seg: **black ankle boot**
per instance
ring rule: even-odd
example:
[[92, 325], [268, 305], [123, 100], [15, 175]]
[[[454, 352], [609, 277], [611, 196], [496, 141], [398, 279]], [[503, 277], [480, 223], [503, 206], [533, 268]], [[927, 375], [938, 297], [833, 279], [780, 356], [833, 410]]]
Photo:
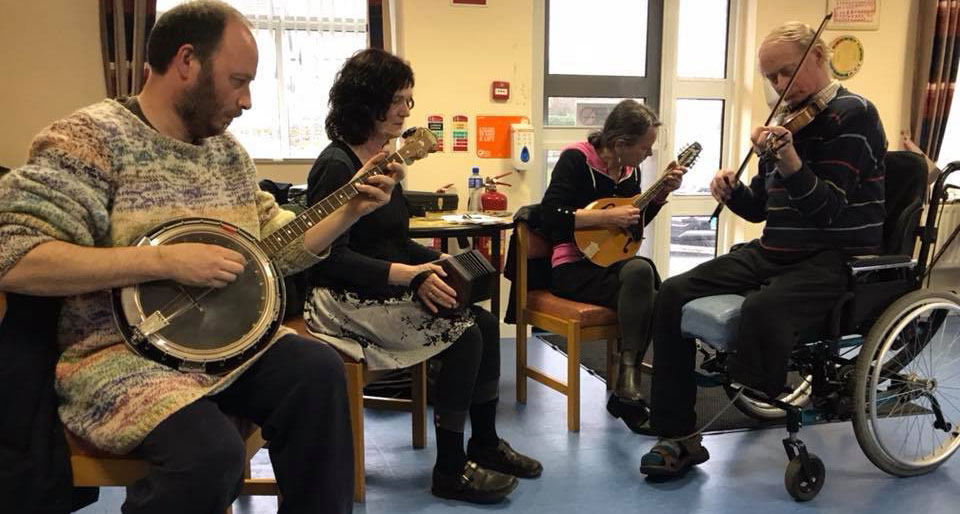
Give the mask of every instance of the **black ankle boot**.
[[431, 491], [433, 495], [443, 498], [478, 503], [495, 503], [506, 497], [516, 486], [519, 481], [513, 476], [480, 467], [474, 461], [468, 461], [461, 472], [447, 475], [441, 472], [434, 466]]
[[630, 403], [642, 402], [641, 383], [640, 369], [637, 360], [637, 354], [631, 350], [625, 350], [621, 352], [615, 394], [621, 400]]

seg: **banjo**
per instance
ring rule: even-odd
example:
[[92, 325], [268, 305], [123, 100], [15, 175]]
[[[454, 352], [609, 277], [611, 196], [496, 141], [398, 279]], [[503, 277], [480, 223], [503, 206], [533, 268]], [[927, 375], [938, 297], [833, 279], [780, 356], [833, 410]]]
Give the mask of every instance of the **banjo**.
[[204, 218], [186, 218], [174, 220], [155, 227], [135, 242], [134, 247], [192, 243], [216, 244], [241, 253], [247, 260], [244, 270], [235, 281], [222, 288], [192, 287], [169, 280], [153, 281], [112, 290], [114, 316], [118, 327], [128, 346], [139, 355], [181, 371], [223, 374], [230, 372], [267, 347], [280, 326], [285, 308], [284, 280], [274, 260], [279, 253], [317, 223], [359, 194], [354, 185], [372, 176], [385, 173], [381, 166], [393, 162], [409, 164], [426, 156], [436, 143], [436, 137], [423, 127], [414, 129], [404, 140], [403, 146], [384, 161], [332, 193], [279, 229], [260, 240], [236, 226], [219, 220]]

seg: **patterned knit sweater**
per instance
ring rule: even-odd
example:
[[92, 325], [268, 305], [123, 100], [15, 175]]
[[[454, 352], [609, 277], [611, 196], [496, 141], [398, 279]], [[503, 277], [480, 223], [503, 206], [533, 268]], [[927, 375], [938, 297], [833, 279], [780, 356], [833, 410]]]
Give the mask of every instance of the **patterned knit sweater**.
[[750, 221], [767, 221], [760, 242], [766, 249], [777, 251], [801, 251], [831, 248], [850, 254], [866, 254], [878, 252], [883, 242], [885, 169], [883, 162], [887, 146], [883, 128], [876, 109], [869, 101], [841, 87], [823, 111], [794, 135], [795, 148], [804, 165], [801, 169], [787, 178], [780, 176], [777, 160], [761, 159], [758, 173], [747, 188], [741, 184], [735, 189], [728, 205], [738, 215]]
[[[115, 100], [106, 100], [76, 112], [43, 130], [33, 141], [27, 164], [0, 179], [0, 277], [36, 245], [53, 240], [98, 247], [127, 246], [154, 226], [173, 219], [190, 216], [216, 218], [236, 225], [259, 238], [293, 217], [278, 208], [269, 195], [257, 189], [253, 161], [231, 135], [212, 137], [195, 146], [160, 134]], [[113, 320], [109, 290], [65, 298], [57, 334], [62, 352], [56, 371], [61, 420], [72, 432], [107, 451], [124, 454], [135, 448], [152, 429], [168, 416], [197, 399], [225, 388], [245, 367], [223, 377], [197, 373], [183, 373], [138, 356], [125, 346]], [[284, 251], [277, 263], [284, 272], [297, 271], [317, 262], [318, 258], [305, 250], [301, 237]], [[291, 331], [282, 328], [275, 339]]]

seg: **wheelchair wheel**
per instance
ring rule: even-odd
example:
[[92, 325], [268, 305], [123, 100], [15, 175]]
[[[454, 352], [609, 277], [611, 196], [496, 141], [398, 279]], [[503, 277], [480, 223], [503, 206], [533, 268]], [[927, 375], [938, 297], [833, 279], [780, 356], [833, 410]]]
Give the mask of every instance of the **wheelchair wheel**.
[[[735, 406], [742, 412], [748, 416], [763, 421], [769, 421], [785, 419], [786, 414], [784, 410], [753, 397], [746, 392], [735, 400]], [[788, 376], [788, 383], [787, 387], [789, 391], [778, 397], [779, 400], [792, 405], [803, 407], [809, 402], [812, 390], [812, 376], [791, 372]], [[723, 386], [729, 398], [734, 399], [737, 393], [731, 386]]]
[[808, 456], [810, 467], [808, 470], [804, 470], [802, 460], [799, 456], [795, 457], [789, 462], [785, 474], [785, 486], [789, 494], [797, 501], [808, 501], [814, 498], [821, 490], [825, 479], [825, 467], [821, 459], [811, 452]]
[[857, 439], [866, 456], [880, 469], [895, 476], [912, 476], [930, 472], [947, 460], [960, 446], [960, 321], [960, 296], [944, 291], [918, 290], [905, 295], [888, 307], [869, 332], [856, 362], [853, 423]]

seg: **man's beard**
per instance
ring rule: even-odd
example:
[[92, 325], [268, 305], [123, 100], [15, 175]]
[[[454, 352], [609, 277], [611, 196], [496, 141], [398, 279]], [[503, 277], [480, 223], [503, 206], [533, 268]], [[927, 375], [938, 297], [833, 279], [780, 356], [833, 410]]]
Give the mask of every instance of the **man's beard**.
[[189, 89], [185, 90], [176, 104], [176, 110], [184, 125], [191, 140], [197, 140], [222, 134], [225, 128], [216, 125], [215, 118], [224, 110], [216, 95], [210, 64], [203, 66], [197, 83]]

